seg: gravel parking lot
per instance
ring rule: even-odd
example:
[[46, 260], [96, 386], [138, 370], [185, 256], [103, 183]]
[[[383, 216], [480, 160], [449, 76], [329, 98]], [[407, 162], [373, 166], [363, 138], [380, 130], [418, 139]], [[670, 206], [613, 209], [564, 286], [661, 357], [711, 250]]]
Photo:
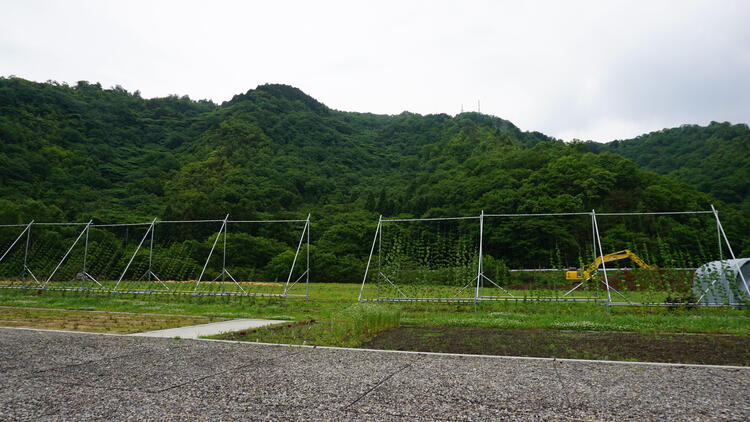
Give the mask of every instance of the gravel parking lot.
[[460, 421], [515, 420], [605, 420], [750, 420], [750, 369], [689, 367], [391, 353], [387, 352], [295, 347], [9, 329], [0, 328], [0, 421], [40, 420], [49, 421], [126, 420], [131, 421], [175, 420], [309, 420], [400, 421], [423, 420]]

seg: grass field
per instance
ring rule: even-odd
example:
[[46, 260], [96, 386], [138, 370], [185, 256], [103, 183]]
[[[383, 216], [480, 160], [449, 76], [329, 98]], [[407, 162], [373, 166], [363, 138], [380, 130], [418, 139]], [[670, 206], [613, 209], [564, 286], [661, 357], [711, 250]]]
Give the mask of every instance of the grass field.
[[[750, 335], [750, 309], [716, 308], [695, 308], [607, 307], [597, 303], [575, 303], [539, 302], [520, 299], [516, 302], [486, 302], [475, 304], [423, 303], [400, 303], [383, 305], [399, 310], [401, 325], [553, 329], [607, 331], [628, 331], [648, 333], [709, 333]], [[254, 318], [285, 319], [297, 321], [330, 321], [333, 315], [356, 303], [360, 286], [355, 284], [310, 283], [310, 299], [222, 296], [183, 296], [70, 292], [0, 289], [0, 305], [4, 306], [167, 314], [225, 318]]]
[[272, 343], [295, 344], [325, 345], [345, 347], [356, 347], [372, 340], [381, 333], [400, 327], [401, 311], [396, 307], [370, 303], [356, 303], [333, 313], [326, 321], [306, 320], [251, 330], [218, 335], [211, 338], [245, 341], [260, 341]]

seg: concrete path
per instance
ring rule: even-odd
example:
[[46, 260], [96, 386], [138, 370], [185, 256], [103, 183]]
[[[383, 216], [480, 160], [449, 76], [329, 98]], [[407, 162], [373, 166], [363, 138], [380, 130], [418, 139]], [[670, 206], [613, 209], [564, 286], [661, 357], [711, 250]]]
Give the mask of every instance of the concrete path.
[[255, 344], [42, 331], [0, 328], [0, 421], [88, 421], [101, 420], [156, 421], [488, 421], [750, 421], [750, 369], [660, 366], [395, 353], [389, 352], [279, 346]]
[[175, 338], [196, 339], [202, 336], [209, 336], [229, 332], [261, 327], [276, 324], [287, 322], [288, 321], [253, 319], [235, 319], [233, 320], [204, 324], [160, 330], [131, 334], [133, 336], [152, 337]]

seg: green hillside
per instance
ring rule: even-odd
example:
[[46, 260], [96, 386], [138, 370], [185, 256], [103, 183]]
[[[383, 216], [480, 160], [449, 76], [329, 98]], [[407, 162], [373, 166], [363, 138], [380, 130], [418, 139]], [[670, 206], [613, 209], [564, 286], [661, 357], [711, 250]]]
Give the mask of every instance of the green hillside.
[[644, 168], [673, 177], [729, 203], [735, 204], [746, 210], [750, 210], [750, 130], [746, 124], [736, 124], [711, 122], [708, 126], [688, 125], [654, 132], [632, 139], [612, 142], [604, 145], [598, 144], [591, 145], [594, 150], [616, 153], [632, 160]]
[[[424, 116], [408, 113], [391, 116], [335, 111], [290, 85], [263, 85], [220, 105], [181, 97], [146, 99], [119, 88], [110, 89], [80, 81], [76, 86], [36, 83], [17, 78], [0, 78], [0, 223], [77, 220], [116, 222], [150, 221], [154, 217], [169, 219], [222, 218], [227, 212], [235, 219], [298, 217], [313, 213], [316, 275], [320, 281], [356, 281], [361, 275], [377, 216], [440, 216], [477, 215], [480, 211], [509, 213], [570, 212], [660, 211], [706, 209], [713, 203], [720, 207], [737, 249], [750, 254], [750, 240], [746, 239], [750, 217], [721, 201], [746, 205], [748, 179], [737, 172], [725, 175], [701, 165], [670, 169], [677, 164], [632, 159], [656, 171], [679, 175], [678, 179], [660, 176], [613, 152], [626, 156], [640, 144], [667, 131], [605, 147], [602, 153], [592, 153], [584, 143], [567, 144], [536, 132], [523, 132], [505, 119], [474, 113]], [[713, 153], [711, 160], [748, 160], [739, 148], [743, 142], [747, 152], [747, 126], [714, 125], [693, 131], [712, 130], [708, 143], [730, 138], [740, 146]], [[551, 226], [519, 231], [529, 241], [565, 227]]]

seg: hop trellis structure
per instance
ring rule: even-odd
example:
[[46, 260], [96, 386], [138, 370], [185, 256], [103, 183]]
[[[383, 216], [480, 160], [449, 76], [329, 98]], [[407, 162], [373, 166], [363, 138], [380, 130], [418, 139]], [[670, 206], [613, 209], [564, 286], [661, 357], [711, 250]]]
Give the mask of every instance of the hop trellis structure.
[[222, 295], [308, 297], [310, 274], [310, 218], [295, 220], [230, 220], [228, 215], [220, 220], [165, 221], [154, 219], [149, 222], [121, 224], [83, 223], [41, 223], [33, 221], [24, 225], [0, 225], [0, 288], [186, 295]]
[[[581, 301], [615, 305], [646, 306], [745, 306], [735, 299], [743, 295], [731, 295], [723, 302], [709, 301], [706, 292], [697, 290], [693, 281], [695, 270], [706, 262], [725, 260], [730, 267], [736, 259], [716, 210], [712, 205], [711, 210], [666, 212], [604, 213], [592, 212], [532, 214], [491, 214], [483, 212], [477, 216], [411, 219], [379, 219], [359, 293], [359, 301], [429, 302], [538, 301]], [[609, 261], [607, 255], [627, 249], [649, 263], [648, 268], [640, 268], [632, 259]], [[739, 276], [736, 290], [745, 291], [750, 298], [750, 290], [742, 272], [731, 270]], [[566, 271], [589, 270], [584, 277], [566, 279]]]
[[471, 301], [474, 297], [474, 286], [477, 278], [480, 232], [476, 217], [457, 217], [451, 218], [407, 219], [380, 219], [367, 263], [367, 269], [360, 292], [360, 300], [373, 296], [378, 300], [386, 299], [393, 301], [430, 301], [447, 299], [457, 302]]

